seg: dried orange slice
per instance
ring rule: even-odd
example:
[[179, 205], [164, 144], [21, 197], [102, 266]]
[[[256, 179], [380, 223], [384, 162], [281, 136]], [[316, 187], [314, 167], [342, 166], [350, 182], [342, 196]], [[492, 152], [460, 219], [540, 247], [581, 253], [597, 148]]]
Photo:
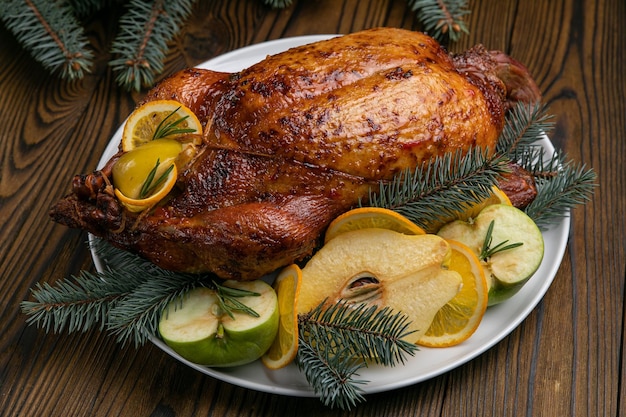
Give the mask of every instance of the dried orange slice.
[[277, 295], [279, 311], [279, 324], [277, 336], [267, 352], [262, 357], [262, 362], [267, 368], [275, 370], [286, 366], [293, 361], [297, 353], [298, 347], [298, 333], [297, 306], [302, 280], [302, 271], [297, 265], [293, 264], [281, 270], [273, 285]]
[[418, 340], [417, 344], [429, 347], [447, 347], [456, 345], [468, 339], [478, 327], [486, 311], [488, 300], [488, 288], [485, 273], [477, 257], [470, 248], [459, 242], [452, 240], [448, 240], [452, 251], [449, 269], [458, 272], [461, 276], [463, 281], [462, 288], [456, 296], [437, 312], [427, 332]]
[[174, 138], [181, 135], [188, 134], [202, 134], [202, 126], [196, 115], [190, 109], [179, 102], [174, 100], [156, 100], [145, 103], [133, 111], [126, 122], [123, 131], [121, 144], [123, 151], [127, 152], [155, 139], [166, 138]]
[[426, 226], [426, 231], [429, 233], [436, 233], [443, 225], [456, 220], [462, 220], [466, 221], [475, 218], [482, 210], [484, 208], [490, 205], [497, 204], [503, 204], [511, 206], [511, 202], [507, 195], [502, 190], [495, 186], [493, 186], [491, 195], [485, 199], [477, 203], [467, 204], [460, 210], [448, 217], [435, 222], [431, 223]]
[[364, 207], [351, 210], [341, 215], [331, 222], [325, 234], [325, 242], [329, 241], [340, 234], [350, 231], [371, 228], [377, 228], [386, 229], [409, 235], [416, 235], [425, 234], [424, 230], [402, 215], [392, 210], [378, 207]]

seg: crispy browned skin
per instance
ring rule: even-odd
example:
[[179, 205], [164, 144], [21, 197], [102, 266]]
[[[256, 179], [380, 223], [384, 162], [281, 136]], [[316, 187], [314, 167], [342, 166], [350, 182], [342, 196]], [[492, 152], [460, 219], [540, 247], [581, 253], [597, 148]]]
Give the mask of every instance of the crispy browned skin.
[[[111, 163], [101, 172], [75, 178], [72, 194], [58, 202], [50, 212], [56, 221], [86, 230], [145, 257], [164, 268], [193, 272], [212, 272], [221, 277], [244, 280], [256, 278], [311, 254], [329, 221], [367, 196], [381, 180], [391, 179], [397, 172], [449, 151], [477, 146], [494, 148], [503, 124], [507, 91], [496, 70], [498, 65], [484, 49], [469, 50], [466, 56], [452, 58], [432, 39], [419, 33], [396, 29], [373, 29], [301, 47], [268, 58], [242, 72], [231, 75], [196, 69], [186, 70], [161, 83], [147, 95], [147, 99], [174, 98], [189, 106], [207, 127], [200, 154], [179, 177], [177, 190], [168, 201], [150, 212], [138, 216], [123, 210], [113, 195], [109, 181]], [[479, 62], [480, 70], [472, 70]]]

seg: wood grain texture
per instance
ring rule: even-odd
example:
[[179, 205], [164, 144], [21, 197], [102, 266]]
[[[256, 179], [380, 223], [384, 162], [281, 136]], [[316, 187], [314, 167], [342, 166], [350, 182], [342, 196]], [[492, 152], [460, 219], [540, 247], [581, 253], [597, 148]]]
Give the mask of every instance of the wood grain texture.
[[[457, 52], [477, 43], [505, 51], [525, 63], [538, 82], [555, 123], [552, 140], [572, 158], [596, 169], [599, 185], [590, 203], [573, 211], [570, 241], [563, 263], [547, 295], [523, 323], [495, 347], [462, 367], [420, 384], [367, 397], [367, 402], [350, 412], [326, 409], [317, 399], [286, 397], [243, 389], [203, 375], [179, 363], [150, 344], [139, 348], [120, 346], [104, 332], [95, 330], [82, 334], [52, 334], [28, 325], [18, 306], [37, 282], [52, 282], [92, 267], [84, 234], [52, 223], [46, 215], [50, 204], [69, 190], [72, 175], [93, 170], [109, 139], [143, 95], [121, 92], [107, 63], [118, 10], [109, 10], [88, 22], [88, 32], [98, 58], [93, 73], [78, 83], [64, 83], [41, 69], [0, 25], [0, 318], [0, 416], [320, 416], [614, 416], [626, 414], [624, 319], [626, 180], [626, 79], [623, 72], [626, 67], [626, 3], [622, 0], [553, 0], [521, 1], [472, 0], [468, 23], [471, 33], [448, 47]], [[286, 10], [271, 10], [256, 0], [215, 0], [198, 2], [184, 30], [172, 41], [163, 76], [239, 47], [282, 37], [327, 33], [346, 33], [378, 25], [421, 29], [404, 0], [338, 0], [296, 1]]]

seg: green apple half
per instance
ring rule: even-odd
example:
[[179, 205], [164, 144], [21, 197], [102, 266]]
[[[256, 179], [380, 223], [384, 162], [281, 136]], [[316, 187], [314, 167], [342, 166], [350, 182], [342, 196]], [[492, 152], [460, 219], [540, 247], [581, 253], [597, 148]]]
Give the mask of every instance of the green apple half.
[[541, 232], [533, 220], [522, 211], [512, 206], [503, 204], [495, 204], [485, 208], [474, 218], [467, 221], [457, 220], [443, 226], [438, 233], [441, 237], [458, 241], [470, 247], [479, 258], [491, 223], [493, 221], [492, 237], [490, 247], [492, 248], [501, 243], [506, 242], [503, 246], [521, 243], [521, 246], [496, 252], [492, 255], [480, 260], [485, 272], [489, 289], [488, 300], [488, 305], [495, 305], [508, 299], [518, 292], [539, 267], [542, 261], [544, 253], [544, 242]]
[[353, 304], [363, 303], [380, 307], [390, 307], [393, 311], [405, 314], [410, 322], [409, 331], [414, 331], [404, 339], [414, 344], [427, 331], [437, 311], [457, 294], [462, 283], [460, 275], [456, 272], [445, 269], [445, 265], [450, 259], [450, 246], [444, 239], [435, 235], [407, 235], [386, 229], [370, 228], [342, 233], [325, 244], [309, 261], [302, 270], [302, 283], [297, 307], [299, 313], [307, 313], [325, 300], [327, 305], [336, 303], [342, 300]]
[[232, 318], [220, 308], [215, 290], [206, 288], [196, 288], [187, 293], [180, 308], [180, 300], [173, 301], [162, 314], [159, 324], [159, 331], [165, 343], [185, 359], [198, 364], [216, 367], [234, 366], [246, 364], [259, 358], [268, 350], [274, 339], [278, 330], [279, 312], [276, 294], [272, 287], [262, 280], [245, 282], [225, 281], [222, 286], [250, 291], [259, 294], [258, 296], [245, 296], [236, 299], [256, 312], [258, 318], [243, 312], [234, 311]]

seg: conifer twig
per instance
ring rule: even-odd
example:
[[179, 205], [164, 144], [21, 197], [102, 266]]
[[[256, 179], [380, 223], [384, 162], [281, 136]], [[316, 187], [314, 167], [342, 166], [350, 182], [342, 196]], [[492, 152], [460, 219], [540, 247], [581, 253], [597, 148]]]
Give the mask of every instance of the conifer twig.
[[425, 32], [439, 41], [443, 41], [447, 38], [453, 41], [457, 41], [463, 33], [470, 33], [463, 18], [470, 13], [467, 0], [408, 0], [408, 3], [412, 10], [416, 12], [419, 20], [423, 23]]
[[83, 29], [77, 20], [68, 5], [62, 2], [43, 0], [6, 0], [0, 9], [0, 17], [7, 27], [24, 47], [30, 52], [32, 57], [51, 73], [58, 73], [63, 78], [70, 80], [82, 78], [86, 72], [90, 71], [93, 55], [88, 48], [88, 42]]
[[323, 302], [309, 313], [298, 316], [299, 332], [299, 346], [296, 363], [324, 404], [333, 407], [349, 409], [363, 400], [363, 392], [361, 388], [367, 381], [356, 379], [358, 370], [367, 366], [367, 360], [387, 366], [394, 366], [405, 361], [407, 355], [413, 356], [418, 347], [402, 339], [410, 333], [407, 329], [409, 324], [406, 316], [401, 313], [394, 313], [388, 308], [381, 308], [365, 304], [356, 305], [341, 301], [326, 307]]
[[154, 82], [154, 76], [163, 71], [163, 61], [168, 48], [167, 43], [179, 32], [181, 25], [191, 12], [191, 7], [195, 0], [180, 0], [176, 1], [154, 0], [150, 3], [139, 0], [131, 0], [125, 13], [120, 20], [120, 30], [112, 46], [111, 51], [119, 56], [113, 60], [109, 64], [117, 74], [117, 80], [119, 84], [129, 90], [139, 91], [143, 86], [151, 86]]
[[476, 148], [464, 154], [460, 152], [450, 153], [417, 167], [414, 171], [407, 170], [397, 176], [389, 183], [381, 182], [377, 193], [370, 192], [368, 204], [372, 206], [389, 208], [405, 216], [426, 230], [429, 226], [449, 217], [464, 208], [466, 204], [479, 202], [490, 195], [492, 187], [502, 175], [508, 171], [508, 158], [501, 155], [488, 156], [490, 151]]

